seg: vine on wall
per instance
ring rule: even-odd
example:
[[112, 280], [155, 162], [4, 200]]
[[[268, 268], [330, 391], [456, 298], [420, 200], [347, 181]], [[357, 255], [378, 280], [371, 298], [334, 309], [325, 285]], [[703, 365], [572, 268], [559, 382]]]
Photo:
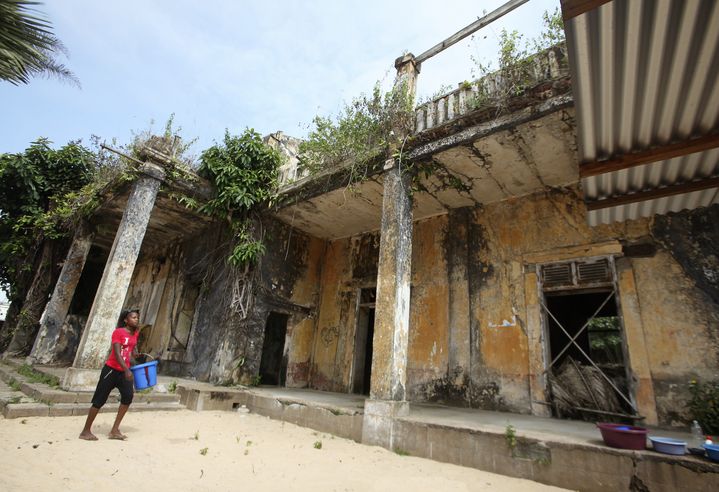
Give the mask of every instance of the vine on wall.
[[233, 248], [227, 262], [238, 267], [242, 267], [256, 262], [265, 251], [265, 247], [260, 236], [253, 226], [251, 215], [255, 207], [272, 204], [277, 188], [278, 169], [281, 163], [281, 157], [279, 153], [264, 143], [258, 132], [248, 128], [241, 136], [231, 136], [227, 131], [222, 143], [214, 145], [202, 153], [198, 174], [211, 182], [216, 190], [215, 197], [196, 207], [199, 211], [227, 222], [233, 237]]

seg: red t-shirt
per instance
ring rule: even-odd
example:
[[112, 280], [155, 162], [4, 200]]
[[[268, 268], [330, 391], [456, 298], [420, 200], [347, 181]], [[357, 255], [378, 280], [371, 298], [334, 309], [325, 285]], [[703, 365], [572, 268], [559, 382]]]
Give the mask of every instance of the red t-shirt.
[[110, 354], [106, 362], [107, 365], [114, 369], [122, 371], [123, 369], [119, 362], [117, 360], [112, 346], [116, 343], [121, 343], [121, 356], [124, 361], [127, 368], [130, 368], [130, 356], [137, 343], [139, 332], [139, 330], [132, 334], [125, 327], [118, 327], [113, 332], [111, 340], [111, 349]]

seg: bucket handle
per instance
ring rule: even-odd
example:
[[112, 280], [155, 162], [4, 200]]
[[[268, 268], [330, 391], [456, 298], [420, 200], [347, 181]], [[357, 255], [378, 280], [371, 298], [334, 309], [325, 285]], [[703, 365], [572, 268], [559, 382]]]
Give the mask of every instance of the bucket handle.
[[142, 355], [149, 356], [154, 362], [155, 358], [155, 357], [148, 353], [139, 353], [138, 351], [138, 355]]

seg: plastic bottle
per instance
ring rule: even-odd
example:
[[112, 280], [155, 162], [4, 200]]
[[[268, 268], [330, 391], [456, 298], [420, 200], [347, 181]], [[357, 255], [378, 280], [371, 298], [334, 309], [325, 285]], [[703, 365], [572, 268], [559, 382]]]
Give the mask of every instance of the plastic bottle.
[[711, 445], [713, 445], [712, 437], [709, 435], [707, 435], [704, 444]]
[[696, 448], [701, 448], [705, 442], [705, 437], [701, 427], [697, 420], [693, 420], [691, 427], [691, 431], [692, 441], [690, 446]]

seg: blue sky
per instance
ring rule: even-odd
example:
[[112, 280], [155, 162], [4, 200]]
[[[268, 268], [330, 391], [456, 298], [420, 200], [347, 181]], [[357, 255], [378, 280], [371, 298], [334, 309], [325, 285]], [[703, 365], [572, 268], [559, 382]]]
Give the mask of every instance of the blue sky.
[[[0, 82], [2, 109], [0, 152], [19, 152], [41, 135], [60, 145], [77, 138], [87, 142], [91, 134], [122, 143], [130, 141], [132, 133], [149, 128], [152, 119], [159, 130], [172, 112], [185, 138], [197, 138], [196, 153], [222, 138], [225, 128], [236, 134], [251, 126], [264, 135], [278, 130], [302, 138], [315, 114], [334, 115], [345, 101], [370, 90], [378, 79], [388, 88], [394, 75], [393, 61], [406, 50], [419, 54], [506, 1], [382, 1], [277, 1], [273, 2], [157, 0], [49, 0], [38, 8], [47, 15], [71, 56], [65, 62], [80, 79], [82, 89], [51, 79], [36, 78], [26, 87]], [[435, 93], [443, 85], [454, 85], [472, 76], [471, 55], [487, 60], [497, 57], [497, 35], [502, 28], [516, 29], [532, 38], [542, 29], [541, 13], [559, 6], [559, 0], [532, 0], [497, 22], [425, 63], [418, 81], [419, 96]]]

